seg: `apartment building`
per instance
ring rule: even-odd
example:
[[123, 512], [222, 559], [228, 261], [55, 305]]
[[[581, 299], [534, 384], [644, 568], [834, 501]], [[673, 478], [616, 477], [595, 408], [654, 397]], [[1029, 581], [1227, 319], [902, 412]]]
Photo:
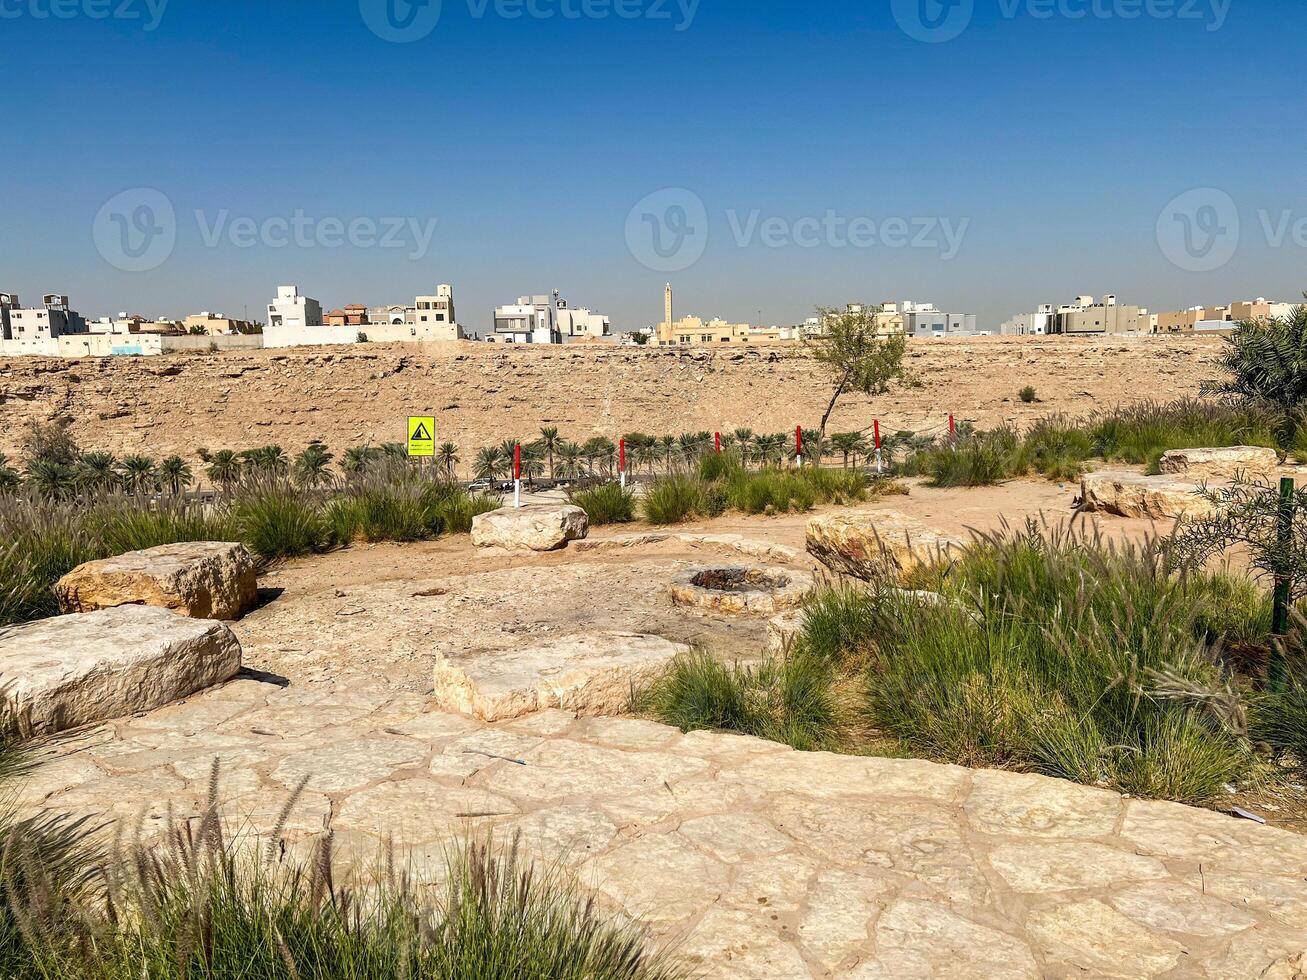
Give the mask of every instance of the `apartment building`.
[[19, 298], [17, 294], [0, 292], [0, 341], [11, 340], [10, 311], [19, 305]]
[[206, 311], [185, 317], [181, 322], [183, 332], [187, 335], [203, 333], [209, 336], [222, 336], [249, 335], [261, 332], [261, 326], [252, 322]]
[[1053, 306], [1049, 304], [1041, 304], [1034, 312], [1019, 314], [1004, 322], [1000, 327], [999, 334], [1007, 336], [1042, 336], [1053, 332], [1054, 318]]
[[933, 303], [904, 302], [886, 304], [885, 312], [902, 317], [902, 332], [915, 339], [945, 339], [951, 337], [967, 337], [979, 335], [977, 314], [947, 312], [938, 310]]
[[486, 341], [502, 343], [564, 344], [582, 339], [603, 339], [611, 337], [611, 324], [608, 316], [594, 313], [587, 308], [571, 308], [556, 289], [552, 295], [519, 296], [516, 303], [495, 308], [493, 332], [486, 337]]
[[358, 342], [360, 330], [358, 325], [325, 324], [321, 304], [316, 300], [301, 294], [297, 286], [278, 286], [276, 299], [268, 305], [268, 322], [263, 331], [264, 347], [273, 348], [333, 344], [352, 344]]
[[1066, 335], [1106, 335], [1150, 333], [1151, 322], [1148, 311], [1137, 306], [1120, 304], [1115, 295], [1109, 294], [1099, 302], [1086, 295], [1078, 296], [1072, 303], [1058, 306], [1055, 313], [1053, 332]]
[[1157, 314], [1156, 332], [1164, 334], [1231, 332], [1238, 323], [1256, 320], [1283, 319], [1292, 315], [1295, 304], [1269, 301], [1263, 297], [1249, 301], [1236, 301], [1224, 306], [1208, 307], [1196, 306], [1184, 310], [1164, 312]]

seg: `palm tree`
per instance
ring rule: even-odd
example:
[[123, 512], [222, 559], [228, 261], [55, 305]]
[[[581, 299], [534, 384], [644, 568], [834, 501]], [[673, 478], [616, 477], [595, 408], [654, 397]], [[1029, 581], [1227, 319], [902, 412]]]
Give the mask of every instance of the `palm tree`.
[[473, 464], [473, 476], [477, 479], [492, 480], [498, 478], [502, 470], [502, 464], [500, 451], [498, 447], [485, 447], [478, 451]]
[[449, 479], [453, 480], [457, 465], [461, 462], [457, 445], [451, 442], [444, 442], [437, 451], [437, 460]]
[[829, 442], [834, 451], [842, 454], [843, 460], [843, 468], [848, 469], [850, 456], [855, 451], [859, 433], [843, 432], [834, 434], [829, 437]]
[[548, 466], [549, 478], [551, 482], [555, 479], [554, 462], [555, 453], [559, 445], [559, 431], [557, 427], [547, 426], [541, 429], [541, 436], [540, 443], [548, 459]]
[[348, 448], [342, 457], [341, 467], [344, 472], [353, 475], [360, 474], [367, 470], [372, 462], [379, 457], [380, 452], [377, 448], [367, 445]]
[[670, 435], [665, 435], [660, 438], [659, 443], [661, 447], [663, 457], [665, 458], [667, 475], [671, 476], [672, 470], [672, 463], [676, 447], [676, 438]]
[[514, 439], [506, 439], [499, 444], [498, 451], [500, 458], [500, 471], [506, 480], [514, 478], [517, 447], [522, 444]]
[[544, 472], [545, 460], [544, 445], [541, 440], [522, 447], [522, 476], [533, 488], [535, 479], [541, 476]]
[[157, 477], [155, 460], [147, 456], [138, 454], [126, 457], [120, 462], [120, 471], [124, 489], [130, 494], [134, 495], [145, 492], [153, 485], [157, 485]]
[[315, 489], [326, 484], [330, 480], [329, 467], [334, 457], [322, 442], [314, 440], [296, 459], [294, 465], [295, 478], [300, 484], [310, 489]]
[[273, 444], [261, 447], [241, 453], [242, 458], [253, 468], [266, 474], [279, 475], [286, 473], [289, 468], [289, 461], [283, 449], [278, 445]]
[[85, 490], [102, 491], [110, 489], [117, 481], [115, 469], [117, 461], [112, 454], [104, 452], [89, 452], [83, 454], [79, 461], [79, 481]]
[[380, 445], [380, 453], [384, 458], [394, 460], [408, 460], [408, 446], [404, 443], [399, 443], [391, 442]]
[[19, 473], [8, 465], [7, 457], [2, 453], [0, 453], [0, 492], [10, 491], [18, 487], [21, 482], [21, 478]]
[[561, 444], [558, 450], [559, 470], [561, 475], [566, 479], [573, 480], [579, 478], [584, 470], [584, 450], [576, 444], [569, 441]]
[[860, 456], [866, 457], [870, 453], [870, 448], [865, 434], [859, 432], [853, 434], [854, 438], [851, 444], [851, 452], [853, 456], [853, 468], [857, 469]]
[[206, 470], [206, 475], [213, 484], [225, 490], [240, 480], [242, 465], [235, 452], [223, 449], [212, 454], [209, 458], [209, 464]]
[[158, 477], [160, 481], [168, 486], [174, 496], [178, 496], [193, 483], [193, 474], [191, 469], [179, 455], [171, 455], [162, 461], [158, 469]]
[[74, 467], [51, 458], [38, 457], [31, 460], [27, 467], [27, 481], [41, 493], [52, 498], [67, 498], [76, 490], [77, 472]]

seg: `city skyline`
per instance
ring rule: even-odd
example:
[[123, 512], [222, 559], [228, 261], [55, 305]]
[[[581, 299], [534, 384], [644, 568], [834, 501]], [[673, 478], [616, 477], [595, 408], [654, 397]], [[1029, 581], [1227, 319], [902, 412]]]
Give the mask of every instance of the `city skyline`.
[[[640, 16], [515, 16], [505, 5], [446, 4], [436, 27], [411, 43], [390, 43], [356, 0], [288, 11], [239, 2], [212, 9], [139, 3], [140, 19], [35, 16], [32, 3], [5, 21], [13, 42], [57, 50], [64, 70], [16, 76], [9, 134], [58, 151], [9, 155], [0, 290], [67, 293], [89, 314], [219, 311], [258, 317], [275, 283], [296, 283], [328, 307], [394, 302], [455, 282], [469, 328], [484, 333], [494, 308], [520, 294], [560, 290], [610, 315], [618, 332], [658, 323], [662, 283], [672, 277], [689, 310], [731, 321], [801, 323], [816, 305], [913, 297], [976, 312], [989, 327], [1037, 304], [1111, 292], [1155, 311], [1261, 296], [1294, 301], [1307, 285], [1307, 199], [1294, 166], [1305, 138], [1291, 123], [1307, 69], [1284, 57], [1244, 58], [1199, 100], [1174, 100], [1175, 66], [1232, 65], [1231, 52], [1258, 51], [1307, 23], [1307, 10], [1184, 4], [1131, 17], [1129, 4], [976, 4], [956, 38], [921, 40], [904, 21], [902, 6], [836, 4], [800, 15], [779, 4], [706, 3], [639, 7]], [[114, 263], [114, 235], [132, 236], [171, 213], [171, 243], [162, 262], [135, 272]], [[525, 43], [550, 69], [488, 61]], [[105, 72], [102, 65], [138, 63], [178, 72]], [[1021, 113], [1011, 112], [1012, 86], [1020, 86]]]

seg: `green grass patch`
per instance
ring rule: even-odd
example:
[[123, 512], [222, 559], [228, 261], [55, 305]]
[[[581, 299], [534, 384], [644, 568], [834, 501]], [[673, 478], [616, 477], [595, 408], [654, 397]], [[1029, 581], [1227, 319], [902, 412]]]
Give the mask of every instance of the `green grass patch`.
[[606, 483], [595, 487], [569, 493], [569, 501], [585, 510], [591, 525], [598, 526], [620, 523], [629, 523], [635, 519], [636, 503], [634, 493], [617, 483]]

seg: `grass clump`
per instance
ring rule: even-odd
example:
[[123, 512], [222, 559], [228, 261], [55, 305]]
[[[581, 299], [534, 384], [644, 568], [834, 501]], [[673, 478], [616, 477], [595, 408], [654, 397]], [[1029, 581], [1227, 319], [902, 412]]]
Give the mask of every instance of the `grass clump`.
[[1159, 473], [1161, 456], [1169, 450], [1247, 445], [1275, 448], [1277, 444], [1275, 415], [1260, 407], [1224, 401], [1184, 399], [1166, 403], [1144, 402], [1099, 413], [1089, 418], [1086, 424], [1099, 454], [1106, 460], [1146, 465], [1151, 473]]
[[703, 502], [703, 482], [687, 475], [675, 474], [653, 481], [641, 501], [641, 513], [648, 522], [655, 525], [668, 525], [688, 522], [700, 512]]
[[260, 561], [266, 564], [276, 559], [301, 556], [325, 550], [332, 544], [332, 531], [317, 500], [284, 481], [273, 479], [263, 479], [246, 484], [231, 502], [231, 520], [239, 538]]
[[807, 467], [791, 469], [767, 468], [757, 471], [748, 471], [730, 454], [712, 454], [701, 459], [697, 474], [676, 474], [656, 480], [649, 486], [641, 505], [643, 515], [650, 523], [662, 525], [682, 523], [695, 518], [712, 518], [730, 509], [751, 515], [806, 512], [818, 504], [833, 503], [844, 505], [863, 501], [874, 495], [906, 491], [901, 485], [887, 480], [873, 482], [864, 474], [854, 470]]
[[1012, 427], [1004, 427], [986, 432], [975, 432], [948, 443], [933, 446], [923, 451], [914, 465], [915, 471], [928, 475], [933, 487], [969, 487], [993, 485], [1027, 472], [1030, 467], [1030, 458], [1026, 444]]
[[885, 593], [864, 642], [870, 647], [865, 696], [870, 718], [915, 752], [964, 764], [1016, 767], [1150, 797], [1195, 801], [1217, 794], [1225, 783], [1248, 776], [1254, 768], [1242, 698], [1208, 639], [1214, 630], [1247, 636], [1252, 610], [1235, 603], [1214, 619], [1208, 602], [1219, 586], [1201, 576], [1173, 575], [1160, 542], [1119, 548], [1082, 532], [1028, 526], [1023, 534], [1009, 531], [985, 537], [953, 563], [943, 581], [946, 601], [940, 605], [902, 593]]
[[838, 714], [831, 666], [798, 648], [782, 656], [768, 658], [755, 665], [726, 665], [703, 651], [677, 657], [666, 672], [637, 698], [637, 707], [682, 730], [727, 730], [784, 743], [801, 750], [816, 750], [831, 747], [836, 741]]
[[607, 483], [595, 487], [574, 492], [569, 494], [569, 501], [585, 510], [591, 526], [599, 526], [620, 523], [628, 523], [634, 520], [636, 507], [634, 494], [619, 483]]

